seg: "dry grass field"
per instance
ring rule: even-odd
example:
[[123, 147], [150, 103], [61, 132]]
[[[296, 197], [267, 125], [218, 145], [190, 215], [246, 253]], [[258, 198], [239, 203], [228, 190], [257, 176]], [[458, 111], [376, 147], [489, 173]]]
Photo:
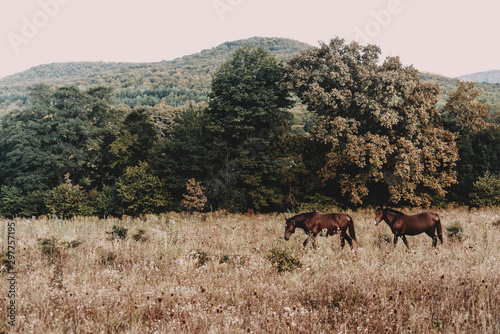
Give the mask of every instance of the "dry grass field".
[[[287, 243], [283, 238], [285, 215], [237, 215], [214, 213], [197, 215], [169, 214], [134, 219], [130, 218], [100, 220], [96, 218], [15, 220], [16, 251], [15, 326], [8, 325], [9, 285], [5, 268], [0, 286], [1, 303], [0, 332], [39, 333], [393, 333], [500, 333], [500, 208], [475, 211], [459, 209], [437, 210], [444, 227], [444, 244], [431, 248], [432, 240], [425, 235], [409, 237], [410, 252], [400, 240], [395, 250], [392, 245], [392, 234], [386, 224], [373, 225], [373, 211], [347, 212], [354, 218], [358, 240], [353, 251], [347, 245], [342, 251], [338, 236], [317, 239], [317, 251], [309, 248], [302, 256], [303, 231], [298, 230]], [[8, 231], [5, 226], [0, 235], [4, 252], [7, 244]]]

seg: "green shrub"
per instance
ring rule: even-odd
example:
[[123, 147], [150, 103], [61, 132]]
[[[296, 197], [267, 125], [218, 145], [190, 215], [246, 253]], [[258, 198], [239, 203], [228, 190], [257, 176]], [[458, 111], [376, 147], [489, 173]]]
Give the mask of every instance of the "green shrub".
[[457, 222], [456, 222], [451, 225], [446, 227], [447, 235], [448, 239], [452, 240], [461, 241], [464, 239], [464, 235], [463, 228], [461, 224]]
[[375, 239], [374, 238], [373, 243], [375, 246], [382, 247], [382, 245], [392, 243], [393, 241], [393, 237], [383, 233], [378, 235], [377, 235]]
[[174, 208], [173, 202], [163, 183], [160, 179], [149, 172], [149, 165], [146, 163], [141, 163], [137, 166], [133, 167], [127, 167], [123, 175], [116, 181], [116, 192], [124, 214], [134, 216], [138, 216], [144, 214], [158, 214], [163, 212], [170, 211]]
[[12, 218], [16, 216], [23, 217], [30, 217], [49, 213], [45, 204], [47, 194], [45, 191], [37, 190], [24, 195], [21, 189], [13, 186], [3, 186], [0, 190], [0, 215], [8, 218]]
[[122, 240], [126, 238], [128, 231], [128, 229], [124, 227], [120, 227], [115, 225], [112, 227], [112, 231], [109, 231], [105, 233], [110, 235], [110, 240], [121, 239], [123, 239]]
[[299, 260], [295, 258], [292, 254], [285, 250], [275, 249], [275, 248], [270, 250], [268, 256], [267, 254], [267, 259], [274, 265], [278, 272], [283, 272], [288, 271], [290, 272], [296, 269], [301, 267], [302, 265]]
[[88, 195], [84, 193], [78, 185], [72, 185], [70, 180], [66, 177], [66, 182], [61, 184], [49, 191], [48, 191], [45, 203], [50, 213], [66, 218], [77, 216], [90, 216], [96, 211], [90, 204], [90, 199]]
[[19, 215], [23, 217], [28, 217], [44, 215], [49, 214], [49, 210], [46, 205], [47, 191], [36, 190], [29, 193], [25, 196], [23, 208]]
[[96, 204], [96, 212], [100, 217], [113, 216], [117, 217], [123, 215], [123, 210], [121, 206], [120, 200], [117, 194], [116, 186], [104, 186], [101, 191], [97, 195], [95, 200]]
[[55, 236], [50, 238], [41, 238], [37, 240], [41, 247], [42, 254], [46, 255], [49, 261], [49, 262], [53, 263], [54, 261], [62, 256], [62, 252], [66, 249], [72, 249], [77, 247], [83, 243], [77, 240], [69, 241], [71, 242], [65, 241], [59, 241]]
[[221, 264], [240, 265], [244, 265], [247, 263], [248, 259], [246, 256], [224, 254], [219, 257], [219, 263]]
[[470, 199], [471, 205], [479, 207], [487, 207], [500, 206], [500, 175], [494, 175], [487, 171], [483, 177], [479, 177], [473, 185], [473, 189], [470, 195]]
[[25, 199], [21, 189], [14, 187], [6, 186], [2, 186], [0, 190], [0, 215], [6, 217], [11, 218], [19, 214], [23, 209], [23, 204]]
[[308, 196], [304, 198], [297, 208], [297, 212], [309, 212], [311, 211], [330, 212], [338, 211], [337, 210], [339, 206], [336, 200], [330, 197], [321, 194], [317, 194], [313, 196]]
[[141, 229], [139, 229], [136, 233], [132, 235], [132, 239], [138, 242], [143, 242], [148, 240], [148, 236], [147, 238], [145, 230]]

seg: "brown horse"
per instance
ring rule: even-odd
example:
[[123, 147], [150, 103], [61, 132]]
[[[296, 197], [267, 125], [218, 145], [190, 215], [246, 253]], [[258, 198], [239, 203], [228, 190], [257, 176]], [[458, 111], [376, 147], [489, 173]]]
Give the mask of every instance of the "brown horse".
[[[346, 239], [347, 240], [352, 249], [352, 240], [356, 240], [353, 220], [348, 214], [338, 213], [323, 214], [316, 212], [310, 212], [299, 214], [286, 220], [284, 239], [289, 240], [291, 234], [295, 232], [295, 228], [302, 228], [307, 235], [307, 237], [303, 244], [304, 251], [310, 237], [312, 239], [313, 247], [316, 248], [315, 237], [326, 229], [328, 235], [336, 234], [340, 231], [341, 246], [344, 247]], [[350, 236], [346, 233], [348, 228]]]
[[377, 208], [375, 215], [375, 227], [383, 220], [389, 225], [394, 235], [394, 239], [393, 243], [395, 248], [399, 236], [401, 238], [409, 250], [409, 246], [407, 241], [405, 235], [417, 235], [421, 233], [425, 233], [433, 239], [433, 247], [437, 246], [437, 237], [443, 244], [442, 232], [442, 228], [439, 216], [437, 214], [430, 212], [424, 212], [413, 215], [407, 215], [399, 211], [387, 208]]

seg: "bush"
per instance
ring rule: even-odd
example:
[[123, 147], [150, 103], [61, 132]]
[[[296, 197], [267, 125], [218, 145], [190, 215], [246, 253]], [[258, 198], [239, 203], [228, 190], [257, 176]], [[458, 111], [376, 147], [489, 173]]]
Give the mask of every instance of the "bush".
[[123, 210], [120, 203], [120, 200], [117, 195], [116, 187], [112, 186], [104, 186], [102, 190], [98, 194], [96, 198], [96, 212], [99, 216], [103, 217], [108, 216], [115, 216], [115, 217], [123, 215]]
[[145, 230], [141, 229], [139, 229], [136, 233], [132, 235], [132, 239], [136, 241], [137, 242], [143, 242], [148, 241], [148, 238], [146, 234]]
[[61, 184], [49, 191], [48, 191], [45, 203], [51, 214], [54, 214], [66, 218], [77, 216], [90, 216], [96, 211], [90, 204], [90, 199], [88, 195], [84, 193], [78, 185], [72, 185], [70, 180], [66, 177], [66, 182]]
[[11, 218], [19, 214], [19, 213], [23, 208], [24, 197], [20, 188], [15, 187], [3, 186], [0, 190], [0, 215], [6, 217]]
[[302, 203], [300, 203], [297, 209], [300, 212], [318, 211], [323, 212], [332, 212], [337, 211], [339, 206], [336, 200], [330, 197], [321, 194], [317, 194], [313, 196], [307, 196]]
[[268, 253], [267, 258], [276, 268], [278, 272], [283, 272], [288, 271], [290, 272], [296, 269], [301, 267], [302, 265], [299, 260], [295, 258], [292, 254], [289, 254], [286, 250], [272, 249]]
[[58, 240], [55, 236], [50, 238], [42, 238], [38, 239], [38, 243], [40, 244], [41, 248], [43, 254], [46, 255], [50, 263], [54, 263], [57, 259], [61, 257], [63, 250], [68, 249], [72, 249], [77, 247], [83, 243], [77, 240], [71, 241], [72, 242]]
[[382, 233], [382, 234], [377, 235], [375, 239], [374, 238], [373, 243], [375, 246], [382, 247], [382, 245], [389, 244], [393, 242], [393, 238], [387, 234]]
[[144, 214], [157, 214], [172, 210], [174, 206], [172, 200], [163, 183], [160, 179], [153, 175], [149, 171], [149, 164], [141, 162], [138, 166], [132, 167], [127, 167], [123, 175], [116, 181], [116, 191], [123, 210], [123, 214], [134, 216], [138, 216]]
[[456, 222], [451, 225], [446, 227], [448, 240], [449, 239], [452, 240], [461, 241], [464, 239], [464, 235], [463, 228], [461, 224], [457, 222]]
[[487, 207], [500, 206], [500, 175], [494, 175], [487, 171], [483, 177], [479, 177], [473, 185], [473, 189], [470, 195], [470, 199], [471, 205], [479, 207]]
[[0, 215], [8, 218], [12, 218], [16, 216], [24, 217], [28, 217], [40, 215], [48, 213], [45, 203], [46, 197], [47, 195], [45, 191], [38, 190], [28, 193], [27, 195], [23, 193], [21, 189], [13, 186], [3, 186], [0, 190]]
[[198, 211], [202, 211], [207, 201], [207, 198], [204, 193], [205, 188], [201, 184], [200, 182], [196, 182], [194, 178], [192, 178], [187, 181], [186, 186], [186, 193], [183, 195], [183, 199], [181, 203], [183, 208], [191, 212]]
[[128, 231], [128, 229], [124, 227], [120, 227], [115, 225], [112, 227], [112, 231], [105, 233], [110, 235], [110, 239], [113, 240], [118, 239], [122, 239], [122, 240], [126, 238]]

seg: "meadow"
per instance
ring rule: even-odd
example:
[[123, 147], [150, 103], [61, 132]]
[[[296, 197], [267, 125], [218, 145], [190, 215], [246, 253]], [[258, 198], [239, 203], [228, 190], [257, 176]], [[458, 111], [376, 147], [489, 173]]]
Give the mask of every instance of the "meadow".
[[[9, 325], [8, 310], [10, 300], [4, 256], [0, 295], [4, 302], [0, 306], [0, 332], [29, 333], [424, 333], [500, 333], [500, 209], [471, 210], [456, 208], [436, 211], [440, 216], [444, 229], [444, 243], [431, 248], [432, 239], [425, 235], [409, 237], [410, 251], [400, 241], [394, 250], [390, 229], [384, 222], [375, 228], [373, 210], [348, 212], [354, 219], [358, 241], [351, 250], [348, 245], [342, 250], [338, 236], [317, 238], [318, 250], [308, 249], [302, 254], [303, 231], [298, 229], [288, 242], [283, 239], [286, 214], [249, 215], [221, 213], [189, 214], [173, 213], [139, 218], [103, 219], [84, 217], [67, 220], [48, 218], [14, 220], [16, 244], [15, 326]], [[5, 253], [8, 236], [7, 220], [2, 220], [1, 244]]]

